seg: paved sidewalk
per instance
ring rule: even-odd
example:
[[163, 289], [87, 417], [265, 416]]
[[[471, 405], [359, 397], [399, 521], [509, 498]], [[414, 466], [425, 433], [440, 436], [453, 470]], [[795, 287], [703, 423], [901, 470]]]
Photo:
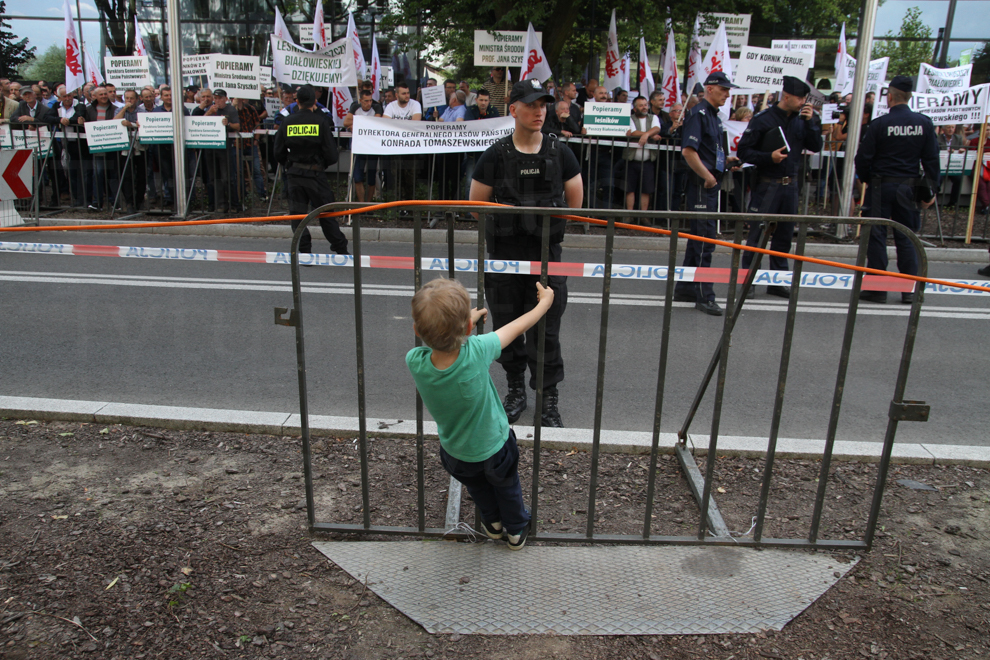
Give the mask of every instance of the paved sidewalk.
[[[113, 233], [142, 233], [247, 238], [270, 238], [291, 239], [292, 232], [287, 222], [279, 225], [240, 224], [201, 225], [123, 230], [107, 230]], [[988, 260], [987, 250], [982, 245], [971, 248], [930, 248], [926, 250], [930, 262], [946, 262], [986, 264]], [[663, 236], [639, 236], [616, 236], [614, 242], [615, 250], [667, 251], [669, 239]], [[807, 243], [805, 252], [807, 256], [830, 259], [855, 259], [858, 246], [850, 244]], [[412, 228], [377, 228], [361, 227], [362, 242], [413, 242]], [[604, 249], [605, 236], [599, 235], [566, 234], [563, 247], [581, 249]], [[123, 224], [118, 221], [59, 218], [41, 218], [41, 225], [66, 226], [96, 224]], [[422, 233], [424, 243], [447, 243], [446, 229], [424, 229]], [[475, 245], [477, 241], [477, 231], [455, 230], [455, 243]], [[313, 240], [326, 242], [321, 232], [317, 231], [313, 233]], [[351, 227], [341, 227], [345, 236], [351, 241]], [[896, 258], [895, 248], [891, 246], [887, 249], [891, 258]], [[679, 253], [683, 253], [686, 240], [682, 239], [678, 247]], [[716, 246], [716, 252], [729, 253], [729, 248]], [[140, 222], [153, 221], [145, 219]]]
[[[198, 430], [296, 436], [301, 434], [301, 419], [298, 413], [231, 410], [8, 396], [0, 396], [0, 416], [8, 418], [73, 421], [109, 424], [141, 425], [182, 430]], [[960, 445], [895, 443], [891, 459], [898, 464], [961, 465], [990, 468], [990, 450], [984, 447]], [[600, 435], [600, 451], [611, 453], [645, 454], [651, 450], [652, 434], [647, 432], [613, 431], [603, 430]], [[549, 429], [542, 429], [541, 444], [546, 449], [591, 450], [593, 439], [593, 429]], [[839, 461], [879, 462], [883, 443], [857, 442], [836, 440], [832, 456]], [[767, 440], [761, 437], [721, 436], [718, 445], [718, 455], [756, 457], [765, 455]], [[810, 460], [822, 456], [824, 440], [778, 438], [776, 457]], [[311, 433], [315, 436], [358, 433], [359, 429], [358, 417], [310, 416]], [[402, 420], [369, 418], [365, 423], [370, 437], [414, 437], [416, 432], [416, 420]], [[695, 455], [707, 454], [709, 435], [688, 434]], [[534, 427], [513, 425], [521, 446], [532, 446]], [[660, 433], [659, 448], [662, 453], [672, 453], [677, 440], [675, 433]], [[425, 421], [424, 434], [436, 438], [436, 423]]]

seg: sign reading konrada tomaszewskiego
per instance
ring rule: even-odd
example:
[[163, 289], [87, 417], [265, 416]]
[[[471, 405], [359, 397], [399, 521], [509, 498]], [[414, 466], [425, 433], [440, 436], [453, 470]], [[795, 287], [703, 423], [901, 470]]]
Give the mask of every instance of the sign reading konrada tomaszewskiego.
[[147, 85], [153, 85], [154, 82], [150, 74], [148, 56], [136, 56], [126, 57], [108, 56], [104, 57], [105, 77], [107, 83], [112, 84], [122, 90], [139, 89]]
[[87, 145], [91, 153], [97, 153], [127, 150], [129, 146], [129, 140], [127, 130], [123, 124], [124, 120], [113, 120], [86, 122], [85, 127]]
[[484, 151], [501, 137], [512, 134], [515, 122], [512, 117], [502, 117], [494, 119], [444, 123], [369, 117], [355, 115], [352, 142], [353, 153], [366, 155], [391, 154], [422, 154], [476, 152]]
[[306, 50], [287, 41], [272, 35], [271, 40], [273, 60], [273, 76], [276, 81], [293, 85], [310, 84], [323, 87], [345, 87], [357, 85], [357, 77], [349, 39], [343, 38], [328, 45], [326, 49], [315, 51]]
[[227, 92], [229, 98], [261, 98], [261, 74], [259, 56], [250, 56], [212, 54], [207, 73], [210, 86], [213, 90], [222, 89]]
[[173, 116], [171, 112], [152, 112], [150, 113], [139, 113], [138, 118], [138, 139], [143, 144], [172, 144], [174, 139]]
[[587, 130], [587, 135], [598, 136], [625, 136], [631, 125], [630, 105], [623, 103], [599, 103], [589, 102], [584, 104], [584, 126]]
[[[527, 31], [496, 31], [474, 30], [474, 66], [509, 66], [518, 67], [523, 64], [526, 35]], [[536, 32], [537, 39], [542, 43], [542, 32]]]
[[186, 148], [226, 149], [226, 127], [222, 124], [223, 117], [213, 117], [198, 116], [194, 117], [184, 117]]
[[732, 82], [740, 87], [761, 90], [778, 91], [782, 89], [784, 76], [792, 76], [801, 80], [805, 79], [811, 60], [808, 52], [767, 49], [747, 46], [742, 48], [737, 68], [734, 72]]

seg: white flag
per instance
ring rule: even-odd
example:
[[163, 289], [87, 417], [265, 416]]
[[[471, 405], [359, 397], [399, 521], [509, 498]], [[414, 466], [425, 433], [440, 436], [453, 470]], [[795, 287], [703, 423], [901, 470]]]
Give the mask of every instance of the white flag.
[[365, 80], [367, 66], [364, 57], [359, 35], [356, 28], [352, 12], [349, 13], [347, 30], [354, 56], [355, 66], [358, 80]]
[[275, 20], [273, 34], [280, 39], [293, 43], [294, 42], [281, 14], [278, 8], [275, 6]]
[[149, 55], [144, 43], [136, 14], [134, 17], [135, 27], [134, 56], [145, 56]]
[[608, 45], [606, 53], [604, 86], [610, 92], [623, 84], [621, 68], [621, 56], [617, 41], [616, 16], [614, 8], [611, 17], [610, 26], [608, 34]]
[[88, 51], [84, 48], [83, 52], [84, 52], [86, 68], [87, 81], [95, 85], [100, 85], [105, 81], [101, 71]]
[[701, 81], [701, 68], [702, 54], [700, 46], [700, 23], [698, 17], [696, 17], [690, 48], [688, 55], [685, 85], [684, 91], [689, 96], [693, 94], [694, 87]]
[[86, 78], [83, 72], [81, 56], [82, 55], [72, 19], [72, 15], [69, 0], [64, 0], [66, 51], [65, 74], [65, 84], [68, 91], [73, 91], [86, 84]]
[[629, 52], [627, 51], [620, 62], [620, 69], [622, 77], [622, 82], [620, 83], [620, 87], [628, 92], [631, 91], [630, 83], [631, 63], [631, 57]]
[[537, 37], [532, 23], [529, 23], [523, 55], [524, 59], [521, 67], [520, 82], [532, 78], [536, 79], [542, 82], [552, 77], [552, 72], [548, 64], [540, 43]]
[[836, 73], [836, 79], [834, 89], [836, 91], [842, 92], [849, 82], [846, 64], [846, 58], [848, 55], [845, 34], [845, 23], [843, 23], [841, 29], [835, 61], [834, 65]]
[[326, 48], [327, 42], [325, 32], [324, 14], [322, 0], [317, 0], [316, 7], [314, 12], [313, 31], [314, 51], [320, 50]]
[[349, 87], [334, 87], [332, 90], [331, 106], [330, 110], [335, 126], [339, 127], [343, 125], [344, 118], [348, 112], [353, 101]]
[[371, 81], [373, 86], [372, 99], [378, 101], [380, 97], [379, 89], [381, 85], [382, 71], [378, 49], [375, 35], [373, 35], [371, 53], [372, 60], [371, 71]]
[[648, 55], [644, 38], [641, 36], [637, 80], [638, 78], [639, 95], [649, 99], [650, 94], [654, 91], [655, 85], [651, 68], [649, 64]]
[[[731, 82], [732, 76], [731, 63], [725, 23], [723, 21], [714, 35], [713, 42], [705, 58], [702, 68], [703, 77], [702, 82], [713, 72], [720, 71], [724, 73]], [[719, 110], [719, 114], [724, 121], [729, 119], [730, 111], [729, 103], [725, 103]]]
[[675, 37], [672, 28], [668, 35], [667, 46], [664, 59], [662, 73], [662, 90], [664, 94], [664, 110], [669, 111], [673, 105], [680, 102], [680, 96], [678, 86], [678, 76]]

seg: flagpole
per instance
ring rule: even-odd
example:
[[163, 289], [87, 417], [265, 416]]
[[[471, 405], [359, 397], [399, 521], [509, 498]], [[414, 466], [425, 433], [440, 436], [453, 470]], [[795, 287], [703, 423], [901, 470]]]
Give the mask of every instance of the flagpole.
[[186, 218], [186, 182], [184, 126], [181, 61], [182, 51], [178, 2], [167, 2], [169, 56], [168, 60], [172, 93], [174, 186], [173, 197], [175, 204], [175, 217]]
[[76, 0], [77, 13], [76, 16], [79, 35], [78, 36], [78, 43], [80, 51], [80, 64], [82, 68], [84, 79], [88, 79], [86, 72], [86, 66], [85, 59], [82, 55], [82, 49], [83, 39], [81, 19], [80, 0]]
[[863, 13], [857, 37], [857, 62], [852, 99], [849, 111], [849, 124], [846, 142], [839, 212], [840, 216], [849, 215], [852, 198], [852, 191], [855, 172], [854, 160], [858, 147], [861, 131], [861, 122], [864, 110], [865, 98], [876, 18], [878, 0], [865, 0]]

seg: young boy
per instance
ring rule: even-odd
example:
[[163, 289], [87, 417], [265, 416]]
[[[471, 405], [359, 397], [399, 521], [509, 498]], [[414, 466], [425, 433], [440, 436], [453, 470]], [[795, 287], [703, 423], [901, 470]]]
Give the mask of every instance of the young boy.
[[470, 309], [470, 298], [465, 288], [457, 280], [435, 279], [424, 285], [411, 301], [414, 331], [427, 345], [409, 350], [406, 361], [424, 403], [436, 421], [441, 445], [440, 456], [444, 468], [466, 488], [480, 509], [485, 533], [492, 539], [505, 538], [511, 550], [520, 550], [528, 537], [530, 514], [525, 508], [517, 469], [519, 456], [516, 439], [489, 373], [490, 365], [510, 343], [533, 326], [550, 308], [554, 297], [553, 290], [536, 283], [538, 302], [534, 308], [491, 334], [472, 335], [473, 326], [487, 317], [487, 309]]

